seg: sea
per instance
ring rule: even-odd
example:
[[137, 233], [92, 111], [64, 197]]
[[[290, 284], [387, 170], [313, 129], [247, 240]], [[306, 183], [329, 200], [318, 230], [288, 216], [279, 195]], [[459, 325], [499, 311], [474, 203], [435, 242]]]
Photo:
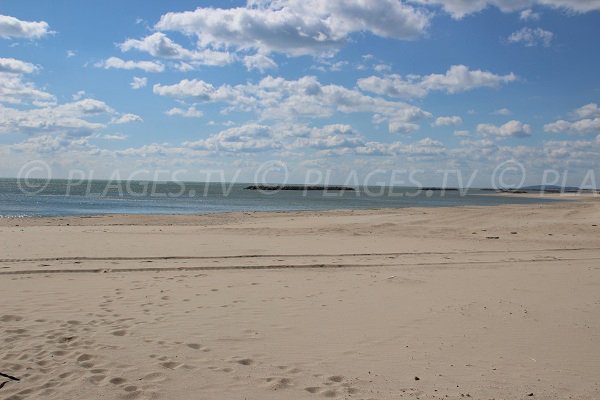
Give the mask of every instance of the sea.
[[199, 214], [233, 212], [362, 209], [421, 207], [492, 206], [507, 204], [536, 204], [557, 201], [539, 196], [528, 197], [505, 195], [498, 195], [493, 191], [481, 189], [457, 190], [441, 190], [437, 188], [393, 187], [362, 187], [351, 190], [336, 191], [332, 190], [318, 191], [293, 190], [267, 191], [245, 189], [250, 183], [155, 182], [139, 181], [97, 181], [73, 182], [65, 180], [34, 180], [0, 179], [0, 218], [14, 218], [60, 216], [87, 216], [109, 214]]

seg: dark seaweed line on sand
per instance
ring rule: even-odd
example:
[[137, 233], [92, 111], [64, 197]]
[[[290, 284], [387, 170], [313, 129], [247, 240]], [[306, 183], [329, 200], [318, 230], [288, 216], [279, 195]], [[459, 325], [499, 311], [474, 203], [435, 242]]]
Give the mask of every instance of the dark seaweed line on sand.
[[[260, 258], [296, 258], [319, 257], [350, 257], [383, 256], [428, 255], [443, 255], [470, 254], [505, 253], [505, 250], [481, 250], [479, 251], [430, 252], [403, 252], [381, 253], [348, 253], [326, 254], [263, 254], [241, 255], [205, 256], [177, 256], [133, 257], [58, 257], [36, 258], [4, 259], [0, 259], [0, 263], [39, 262], [64, 261], [139, 261], [150, 260], [154, 261], [177, 260], [198, 260]], [[588, 248], [559, 248], [541, 249], [511, 250], [511, 253], [519, 253], [569, 251], [577, 251], [600, 250], [600, 247], [592, 247]]]
[[[185, 267], [161, 267], [139, 268], [106, 268], [82, 269], [29, 270], [9, 271], [0, 272], [0, 275], [56, 274], [111, 273], [146, 272], [174, 272], [197, 271], [250, 270], [272, 270], [295, 269], [332, 269], [355, 268], [407, 267], [416, 266], [426, 267], [431, 266], [474, 265], [507, 264], [507, 260], [500, 260], [498, 261], [472, 261], [419, 263], [399, 264], [387, 264], [383, 265], [377, 264], [306, 264], [268, 265], [248, 266], [244, 265], [232, 266], [207, 266]], [[590, 257], [588, 258], [535, 259], [525, 259], [512, 261], [508, 264], [521, 263], [563, 262], [566, 261], [593, 261], [600, 260], [600, 257]]]

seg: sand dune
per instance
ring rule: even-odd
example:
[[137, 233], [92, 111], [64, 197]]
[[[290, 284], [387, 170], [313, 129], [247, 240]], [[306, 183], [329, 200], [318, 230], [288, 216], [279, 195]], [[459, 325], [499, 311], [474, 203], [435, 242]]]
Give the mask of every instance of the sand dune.
[[20, 379], [0, 378], [0, 399], [298, 399], [341, 398], [354, 399], [440, 398], [511, 399], [598, 399], [600, 390], [600, 201], [594, 197], [570, 202], [543, 205], [327, 212], [323, 213], [240, 213], [206, 216], [111, 216], [87, 218], [0, 220], [0, 336], [5, 344], [0, 351], [0, 373]]

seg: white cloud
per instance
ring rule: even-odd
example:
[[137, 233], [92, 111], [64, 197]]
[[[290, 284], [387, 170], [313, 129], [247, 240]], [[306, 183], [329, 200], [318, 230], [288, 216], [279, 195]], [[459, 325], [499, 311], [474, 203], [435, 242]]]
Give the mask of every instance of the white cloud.
[[63, 152], [68, 150], [71, 151], [75, 149], [80, 150], [90, 150], [90, 147], [86, 137], [70, 137], [64, 134], [54, 134], [52, 135], [43, 135], [31, 137], [28, 138], [23, 142], [11, 145], [9, 147], [12, 152], [21, 153], [35, 153], [40, 155], [58, 153]]
[[331, 71], [335, 72], [340, 71], [349, 64], [347, 61], [339, 60], [341, 61], [332, 61], [326, 58], [318, 58], [319, 65], [310, 66], [312, 70], [313, 69], [323, 72]]
[[456, 126], [462, 124], [462, 118], [459, 116], [444, 116], [436, 118], [436, 119], [432, 125], [432, 126], [436, 127], [451, 126]]
[[500, 126], [489, 124], [477, 124], [477, 132], [484, 135], [489, 136], [494, 136], [502, 138], [511, 137], [526, 137], [531, 136], [531, 129], [530, 125], [521, 122], [516, 120], [512, 120]]
[[547, 124], [543, 127], [545, 132], [554, 133], [560, 133], [565, 132], [579, 134], [597, 133], [600, 132], [600, 118], [586, 118], [588, 119], [583, 119], [573, 122], [563, 120], [559, 120], [552, 123]]
[[120, 116], [116, 118], [111, 121], [112, 124], [124, 124], [136, 122], [143, 122], [143, 119], [139, 116], [135, 114], [128, 113]]
[[114, 114], [114, 110], [102, 101], [91, 99], [83, 99], [78, 101], [63, 104], [32, 109], [22, 110], [0, 106], [0, 133], [21, 133], [29, 135], [35, 135], [60, 134], [66, 137], [80, 137], [89, 136], [107, 125], [103, 123], [91, 121], [87, 119]]
[[27, 102], [36, 103], [52, 103], [56, 100], [53, 95], [39, 89], [32, 83], [24, 80], [24, 74], [31, 73], [37, 71], [37, 67], [25, 62], [13, 59], [0, 59], [0, 103], [22, 104]]
[[128, 136], [124, 134], [120, 134], [116, 133], [118, 134], [106, 134], [98, 136], [98, 139], [100, 139], [108, 141], [123, 141], [127, 139], [129, 137]]
[[37, 39], [41, 38], [51, 33], [49, 30], [49, 26], [47, 22], [43, 21], [34, 22], [32, 21], [23, 21], [11, 16], [0, 15], [0, 38], [14, 38]]
[[191, 142], [184, 142], [184, 146], [196, 150], [207, 150], [217, 152], [258, 152], [281, 148], [281, 144], [273, 138], [273, 129], [269, 126], [254, 124], [249, 124], [239, 127], [231, 128], [209, 137], [209, 138]]
[[454, 18], [459, 19], [467, 15], [481, 11], [490, 6], [494, 6], [505, 12], [514, 12], [529, 9], [535, 5], [544, 6], [561, 9], [570, 12], [583, 13], [593, 11], [600, 10], [600, 0], [411, 0], [415, 3], [434, 5], [439, 5]]
[[540, 28], [533, 28], [525, 27], [513, 33], [508, 37], [508, 41], [512, 43], [521, 43], [527, 47], [531, 47], [539, 45], [546, 47], [550, 46], [555, 35], [551, 32]]
[[595, 103], [592, 103], [585, 105], [575, 110], [573, 113], [576, 117], [583, 118], [587, 118], [600, 117], [600, 107]]
[[130, 60], [126, 61], [121, 59], [117, 57], [111, 57], [107, 59], [102, 61], [95, 64], [95, 66], [99, 68], [110, 69], [112, 68], [117, 69], [123, 69], [128, 70], [139, 69], [143, 70], [147, 72], [160, 72], [164, 71], [164, 66], [162, 63], [154, 61], [132, 61]]
[[245, 56], [243, 60], [244, 64], [248, 70], [259, 70], [261, 73], [268, 69], [275, 69], [278, 67], [274, 60], [264, 55], [260, 54]]
[[413, 80], [407, 80], [399, 75], [390, 75], [385, 77], [371, 76], [367, 78], [358, 79], [358, 85], [362, 90], [391, 97], [410, 98], [415, 98], [427, 96], [427, 90], [421, 86], [417, 79]]
[[170, 85], [154, 84], [153, 89], [154, 93], [164, 96], [168, 96], [181, 99], [190, 97], [202, 101], [209, 101], [216, 100], [221, 96], [217, 96], [216, 91], [213, 85], [204, 81], [195, 79], [191, 80], [185, 79], [176, 84]]
[[422, 86], [428, 90], [442, 90], [452, 94], [466, 91], [481, 87], [497, 87], [503, 84], [513, 82], [517, 80], [516, 75], [512, 73], [505, 75], [498, 75], [487, 71], [477, 70], [471, 70], [467, 67], [463, 65], [454, 65], [444, 74], [434, 74], [423, 77], [422, 82]]
[[269, 126], [251, 123], [242, 126], [224, 130], [205, 139], [183, 143], [185, 148], [197, 151], [206, 151], [217, 154], [224, 153], [254, 153], [270, 151], [276, 151], [280, 154], [306, 154], [295, 152], [300, 149], [317, 151], [317, 155], [325, 157], [330, 156], [352, 155], [373, 156], [393, 156], [406, 155], [418, 157], [428, 157], [442, 155], [447, 151], [441, 142], [429, 138], [421, 139], [415, 143], [406, 145], [399, 142], [386, 143], [367, 140], [350, 125], [342, 124], [333, 124], [320, 127], [313, 127], [301, 124], [278, 124]]
[[413, 39], [422, 35], [428, 27], [430, 19], [429, 13], [396, 0], [380, 0], [376, 2], [367, 2], [363, 0], [262, 0], [248, 1], [247, 7], [227, 8], [198, 8], [194, 11], [167, 13], [161, 17], [155, 28], [162, 31], [177, 31], [189, 35], [197, 35], [199, 49], [232, 48], [238, 50], [253, 50], [265, 55], [275, 51], [295, 56], [322, 54], [337, 50], [347, 41], [349, 35], [356, 32], [369, 32], [378, 36], [399, 39]]
[[148, 79], [145, 77], [133, 77], [132, 81], [130, 83], [131, 88], [135, 90], [137, 90], [147, 86]]
[[198, 65], [222, 66], [232, 63], [236, 59], [234, 55], [226, 52], [207, 49], [196, 51], [189, 50], [176, 43], [161, 32], [156, 32], [151, 35], [146, 37], [141, 40], [129, 39], [119, 45], [120, 49], [124, 52], [134, 50], [145, 52], [155, 57], [161, 58], [192, 61]]
[[86, 96], [86, 92], [84, 90], [80, 90], [78, 91], [72, 95], [72, 99], [75, 101], [81, 100], [82, 99]]
[[463, 65], [454, 65], [444, 74], [432, 74], [423, 76], [415, 75], [411, 75], [404, 77], [397, 75], [391, 75], [384, 77], [373, 76], [358, 80], [358, 86], [363, 90], [392, 97], [414, 98], [426, 96], [431, 91], [444, 91], [450, 94], [471, 90], [483, 87], [497, 87], [504, 84], [516, 81], [517, 79], [516, 75], [512, 73], [505, 75], [498, 75], [488, 71], [476, 70], [472, 70], [468, 67]]
[[279, 120], [301, 118], [321, 118], [333, 116], [337, 113], [349, 114], [354, 113], [368, 113], [377, 114], [377, 124], [387, 120], [389, 132], [400, 132], [413, 131], [419, 128], [414, 122], [424, 118], [430, 118], [431, 114], [415, 106], [404, 103], [368, 96], [356, 90], [333, 84], [323, 86], [314, 76], [306, 76], [296, 80], [288, 80], [269, 76], [261, 80], [258, 84], [224, 85], [216, 88], [211, 84], [201, 80], [184, 80], [172, 85], [155, 84], [153, 88], [155, 94], [182, 99], [192, 99], [198, 102], [221, 102], [229, 105], [225, 112], [234, 110], [257, 113], [262, 120]]
[[373, 67], [373, 68], [376, 72], [380, 72], [380, 73], [384, 72], [388, 72], [392, 69], [390, 65], [381, 63], [383, 64], [378, 64]]
[[494, 115], [496, 115], [507, 116], [512, 115], [512, 111], [510, 109], [506, 108], [500, 108], [502, 109], [498, 109], [491, 113]]
[[540, 13], [536, 12], [535, 12], [531, 9], [526, 9], [522, 11], [521, 11], [519, 15], [519, 19], [523, 21], [536, 21], [540, 19], [541, 17]]
[[188, 63], [181, 61], [183, 62], [180, 62], [173, 64], [173, 68], [181, 72], [187, 72], [192, 71], [196, 68], [194, 66]]
[[72, 50], [67, 50], [66, 52], [66, 56], [67, 58], [71, 58], [75, 56], [76, 56], [76, 52]]
[[576, 121], [557, 120], [557, 121], [544, 125], [544, 131], [550, 133], [566, 133], [581, 134], [600, 133], [600, 107], [595, 103], [590, 103], [575, 110], [571, 113], [575, 120]]
[[454, 131], [454, 136], [459, 137], [468, 137], [470, 136], [470, 132], [467, 130], [458, 130]]
[[203, 113], [192, 106], [187, 109], [183, 109], [176, 107], [169, 110], [165, 112], [166, 115], [173, 116], [180, 116], [188, 118], [199, 118], [203, 116]]
[[292, 147], [303, 147], [321, 150], [330, 149], [347, 149], [360, 147], [365, 145], [365, 139], [349, 125], [339, 124], [333, 124], [318, 128], [299, 127], [295, 130], [301, 132], [300, 137], [294, 141]]
[[30, 74], [34, 72], [38, 71], [39, 68], [33, 64], [12, 58], [0, 58], [0, 73], [25, 74]]

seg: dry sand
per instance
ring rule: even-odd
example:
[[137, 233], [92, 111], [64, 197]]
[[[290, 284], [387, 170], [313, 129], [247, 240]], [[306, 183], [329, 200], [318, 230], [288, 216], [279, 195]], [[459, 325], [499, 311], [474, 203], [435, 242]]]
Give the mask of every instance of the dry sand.
[[21, 379], [17, 382], [0, 376], [0, 399], [304, 399], [333, 398], [362, 399], [435, 398], [514, 399], [600, 399], [600, 199], [588, 198], [572, 202], [538, 205], [296, 213], [260, 213], [201, 216], [112, 216], [89, 218], [0, 220], [0, 338], [0, 372]]

